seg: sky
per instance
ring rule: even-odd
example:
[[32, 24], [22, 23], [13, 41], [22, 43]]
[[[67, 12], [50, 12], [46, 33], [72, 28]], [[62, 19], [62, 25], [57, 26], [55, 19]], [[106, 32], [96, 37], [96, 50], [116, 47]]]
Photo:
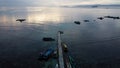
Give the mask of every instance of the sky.
[[120, 4], [120, 0], [0, 0], [0, 7], [4, 7], [15, 6], [19, 6], [17, 7], [22, 6], [55, 6], [68, 5], [83, 5], [96, 4]]

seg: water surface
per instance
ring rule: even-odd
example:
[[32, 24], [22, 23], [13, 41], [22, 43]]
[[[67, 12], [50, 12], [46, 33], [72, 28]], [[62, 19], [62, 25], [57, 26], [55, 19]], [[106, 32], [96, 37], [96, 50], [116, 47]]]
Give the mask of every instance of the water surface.
[[[109, 15], [112, 16], [120, 16], [120, 9], [115, 9], [95, 8], [68, 8], [48, 7], [29, 7], [25, 8], [1, 8], [0, 11], [0, 68], [9, 68], [7, 67], [14, 68], [42, 68], [40, 67], [45, 65], [43, 64], [37, 60], [38, 57], [40, 52], [47, 49], [51, 47], [56, 48], [57, 41], [54, 42], [43, 42], [42, 39], [44, 37], [52, 37], [56, 39], [57, 40], [57, 31], [62, 30], [60, 31], [64, 31], [64, 33], [62, 36], [62, 40], [68, 45], [70, 53], [74, 58], [78, 67], [79, 68], [119, 68], [120, 66], [120, 29], [120, 19], [116, 20], [110, 19], [106, 19], [108, 18], [101, 20], [97, 19], [97, 17], [101, 17]], [[15, 20], [19, 18], [25, 18], [26, 20], [27, 21], [20, 23]], [[82, 24], [78, 25], [73, 22], [77, 20], [81, 22], [81, 23]], [[84, 20], [88, 20], [91, 22], [84, 22]]]

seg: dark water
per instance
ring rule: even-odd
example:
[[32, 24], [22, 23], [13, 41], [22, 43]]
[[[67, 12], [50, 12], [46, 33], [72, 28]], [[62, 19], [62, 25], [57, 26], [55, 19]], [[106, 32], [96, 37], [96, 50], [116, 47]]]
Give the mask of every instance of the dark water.
[[[47, 49], [51, 47], [56, 48], [56, 41], [54, 42], [43, 42], [42, 39], [44, 37], [52, 37], [56, 39], [57, 39], [57, 31], [61, 30], [65, 32], [62, 36], [62, 40], [68, 45], [70, 53], [75, 60], [78, 68], [120, 68], [120, 19], [116, 20], [105, 18], [107, 19], [100, 20], [96, 18], [98, 17], [110, 15], [113, 16], [120, 16], [120, 9], [114, 9], [94, 8], [60, 8], [40, 7], [35, 7], [33, 8], [1, 8], [0, 11], [0, 68], [42, 68], [43, 64], [37, 60], [38, 57], [40, 52]], [[20, 23], [15, 20], [19, 18], [25, 18], [26, 20], [27, 21]], [[74, 21], [77, 20], [81, 22], [81, 24], [79, 25], [75, 24]], [[82, 20], [88, 20], [91, 22], [85, 22]]]

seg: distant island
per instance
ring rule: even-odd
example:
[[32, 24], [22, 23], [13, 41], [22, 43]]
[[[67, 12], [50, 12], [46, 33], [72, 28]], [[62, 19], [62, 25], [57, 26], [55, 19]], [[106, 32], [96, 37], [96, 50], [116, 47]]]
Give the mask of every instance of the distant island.
[[116, 4], [106, 5], [97, 4], [95, 5], [70, 5], [72, 6], [66, 5], [60, 7], [62, 7], [75, 8], [83, 7], [84, 8], [120, 8], [120, 4]]

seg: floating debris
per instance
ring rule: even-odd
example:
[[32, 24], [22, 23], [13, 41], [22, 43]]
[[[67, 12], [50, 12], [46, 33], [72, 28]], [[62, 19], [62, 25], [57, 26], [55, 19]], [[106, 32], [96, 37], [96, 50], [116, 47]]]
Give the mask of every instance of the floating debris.
[[22, 22], [27, 20], [25, 19], [18, 19], [16, 21]]
[[78, 21], [74, 21], [74, 23], [80, 25], [80, 22]]
[[104, 16], [104, 18], [109, 18], [116, 19], [120, 19], [120, 17], [108, 16]]
[[50, 37], [45, 37], [44, 36], [43, 41], [54, 41], [56, 40]]
[[102, 20], [105, 18], [101, 17], [96, 18]]
[[89, 22], [89, 20], [84, 20], [84, 22]]

